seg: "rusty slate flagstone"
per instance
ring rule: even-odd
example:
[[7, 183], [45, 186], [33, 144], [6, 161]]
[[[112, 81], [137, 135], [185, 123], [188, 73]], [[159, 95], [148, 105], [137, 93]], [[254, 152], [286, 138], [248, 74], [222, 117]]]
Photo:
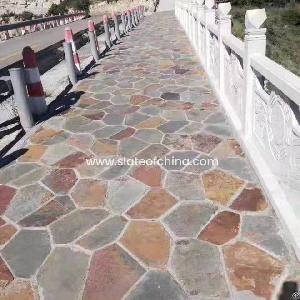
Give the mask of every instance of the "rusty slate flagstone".
[[183, 300], [187, 299], [187, 296], [176, 281], [174, 280], [168, 272], [153, 271], [149, 271], [143, 279], [137, 286], [129, 295], [126, 299], [129, 300], [142, 300], [140, 299], [147, 300]]
[[5, 216], [14, 221], [17, 222], [23, 218], [27, 215], [33, 212], [53, 197], [54, 195], [41, 185], [37, 183], [32, 185], [19, 189], [14, 199], [10, 204], [8, 208], [5, 213]]
[[68, 248], [61, 248], [59, 247], [54, 249], [50, 256], [49, 256], [37, 275], [37, 281], [41, 288], [43, 296], [43, 299], [47, 300], [68, 299], [79, 299], [84, 284], [89, 261], [89, 257], [85, 254], [80, 252], [76, 252]]
[[218, 144], [222, 141], [221, 139], [217, 137], [212, 135], [202, 134], [192, 135], [192, 141], [194, 150], [202, 151], [203, 152], [208, 154], [213, 150], [215, 149]]
[[119, 246], [114, 244], [96, 252], [95, 253], [92, 258], [88, 275], [83, 295], [83, 300], [114, 300], [121, 299], [134, 283], [142, 276], [145, 271], [134, 259]]
[[15, 275], [19, 277], [28, 278], [35, 274], [35, 273], [49, 253], [51, 249], [49, 233], [45, 230], [21, 230], [5, 247], [1, 252], [2, 255]]
[[93, 226], [99, 223], [108, 216], [108, 212], [104, 210], [100, 209], [84, 209], [80, 210], [76, 210], [65, 217], [61, 219], [50, 225], [50, 229], [53, 236], [53, 239], [56, 244], [65, 244], [71, 242], [83, 234], [89, 229]]
[[30, 282], [26, 280], [16, 279], [9, 284], [9, 285], [4, 288], [0, 288], [0, 299], [7, 300], [34, 300], [38, 299], [38, 294], [36, 290], [31, 286]]
[[13, 225], [9, 224], [5, 224], [0, 226], [0, 244], [1, 246], [5, 244], [6, 242], [10, 240], [13, 235], [17, 232], [17, 230]]
[[161, 224], [155, 222], [137, 221], [132, 221], [127, 228], [121, 239], [121, 243], [132, 253], [144, 262], [146, 265], [157, 268], [161, 268], [165, 266], [167, 262], [169, 257], [170, 245], [170, 237]]
[[1, 170], [0, 175], [0, 180], [1, 184], [5, 185], [6, 184], [13, 180], [19, 179], [20, 178], [37, 168], [38, 168], [38, 165], [37, 164], [29, 163], [20, 163], [16, 164], [13, 164]]
[[189, 123], [186, 121], [169, 121], [165, 123], [157, 128], [158, 129], [164, 133], [173, 133], [177, 131]]
[[133, 137], [131, 137], [129, 138], [121, 141], [120, 144], [119, 154], [125, 157], [131, 158], [129, 157], [131, 157], [141, 150], [145, 148], [148, 144], [143, 141], [140, 140]]
[[183, 203], [174, 210], [166, 217], [165, 216], [164, 221], [175, 235], [179, 237], [193, 237], [197, 235], [203, 227], [210, 219], [216, 211], [217, 209], [214, 205], [208, 204]]
[[14, 279], [14, 277], [8, 268], [6, 264], [0, 256], [0, 279], [1, 287], [4, 287], [11, 283]]
[[3, 214], [13, 198], [16, 192], [16, 191], [17, 190], [12, 187], [5, 185], [0, 185], [0, 214]]
[[222, 299], [226, 298], [229, 294], [227, 285], [225, 281], [220, 254], [217, 247], [198, 240], [189, 240], [185, 241], [181, 241], [177, 242], [171, 261], [171, 265], [176, 277], [190, 295], [198, 295], [198, 297], [214, 297]]
[[159, 131], [155, 129], [140, 129], [135, 133], [135, 137], [146, 142], [151, 143], [160, 143], [161, 139], [162, 141], [163, 134]]
[[127, 222], [125, 218], [118, 216], [114, 216], [109, 219], [105, 221], [97, 226], [90, 232], [81, 238], [77, 243], [78, 244], [87, 249], [93, 250], [104, 246], [108, 244], [113, 242], [121, 233]]
[[162, 169], [158, 166], [139, 166], [132, 172], [131, 176], [136, 179], [151, 187], [157, 187], [161, 186], [161, 182], [164, 176], [164, 173]]

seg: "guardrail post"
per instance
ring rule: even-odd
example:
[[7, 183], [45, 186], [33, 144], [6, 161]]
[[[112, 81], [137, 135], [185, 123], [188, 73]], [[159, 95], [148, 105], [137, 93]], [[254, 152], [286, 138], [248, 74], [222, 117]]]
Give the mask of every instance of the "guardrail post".
[[219, 52], [219, 76], [218, 80], [219, 80], [220, 91], [221, 95], [225, 95], [224, 74], [224, 51], [226, 51], [222, 38], [224, 35], [228, 35], [231, 34], [231, 16], [229, 15], [230, 9], [231, 11], [231, 6], [230, 2], [228, 3], [222, 3], [218, 4], [217, 14], [218, 26], [218, 30]]
[[108, 15], [104, 15], [103, 17], [103, 21], [105, 33], [105, 39], [106, 45], [108, 49], [111, 48], [112, 44], [111, 42], [111, 38], [109, 28], [109, 20], [107, 16]]
[[88, 32], [91, 48], [91, 52], [93, 57], [95, 61], [95, 62], [99, 60], [100, 59], [99, 54], [99, 46], [96, 34], [95, 33], [95, 29], [94, 22], [91, 20], [89, 20], [88, 23]]
[[27, 92], [26, 87], [24, 69], [22, 68], [14, 68], [9, 70], [11, 81], [13, 87], [14, 93], [14, 100], [17, 107], [18, 113], [20, 120], [20, 122], [24, 130], [27, 131], [31, 128], [33, 127], [34, 123], [33, 117], [29, 105]]
[[127, 26], [128, 30], [126, 31], [131, 31], [132, 29], [131, 14], [130, 10], [128, 10], [127, 13]]
[[244, 40], [245, 46], [245, 54], [243, 63], [244, 69], [244, 99], [245, 103], [243, 103], [243, 117], [242, 121], [243, 131], [245, 138], [249, 138], [252, 136], [253, 128], [254, 102], [253, 104], [253, 93], [254, 73], [251, 67], [251, 57], [256, 54], [265, 55], [266, 51], [266, 28], [260, 28], [267, 18], [266, 15], [265, 9], [255, 9], [253, 10], [249, 10], [246, 12], [245, 23], [245, 36]]
[[77, 70], [77, 74], [80, 74], [81, 72], [80, 60], [76, 47], [74, 40], [73, 32], [71, 28], [67, 27], [66, 29], [65, 27], [65, 42], [70, 42], [72, 46], [73, 56], [74, 62]]
[[39, 116], [43, 114], [47, 111], [47, 107], [44, 90], [41, 82], [39, 70], [35, 53], [33, 49], [27, 46], [23, 50], [22, 52], [25, 69], [25, 79], [27, 86], [31, 111], [35, 115]]
[[215, 21], [215, 11], [213, 8], [214, 4], [214, 0], [205, 0], [205, 9], [204, 13], [205, 19], [205, 62], [207, 70], [209, 70], [210, 66], [210, 33], [208, 29], [208, 24], [214, 23]]
[[74, 85], [78, 82], [77, 75], [76, 67], [74, 62], [73, 55], [72, 46], [70, 42], [64, 42], [63, 45], [64, 48], [66, 65], [69, 78], [70, 82], [71, 80], [72, 85]]
[[114, 26], [115, 34], [117, 38], [117, 40], [118, 40], [122, 39], [120, 37], [120, 33], [118, 21], [117, 17], [113, 11], [112, 16], [112, 18], [114, 22]]
[[125, 15], [123, 12], [121, 15], [122, 26], [123, 28], [123, 34], [126, 34], [126, 24]]

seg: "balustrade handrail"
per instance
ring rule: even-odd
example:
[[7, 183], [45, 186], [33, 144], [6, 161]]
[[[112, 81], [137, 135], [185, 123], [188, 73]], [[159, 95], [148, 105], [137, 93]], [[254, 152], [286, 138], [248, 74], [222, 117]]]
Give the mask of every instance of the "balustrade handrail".
[[299, 99], [300, 91], [300, 78], [291, 72], [275, 62], [267, 57], [262, 55], [255, 55], [251, 57], [251, 66], [262, 75], [277, 88], [291, 100], [299, 106], [300, 106], [300, 97]]
[[59, 16], [54, 16], [42, 18], [40, 18], [32, 20], [24, 21], [11, 24], [0, 25], [0, 32], [10, 30], [12, 30], [24, 27], [25, 26], [29, 26], [47, 22], [64, 19], [66, 18], [80, 16], [85, 16], [86, 14], [82, 12], [81, 13], [77, 13]]
[[244, 57], [244, 45], [243, 41], [242, 41], [238, 38], [232, 34], [227, 34], [229, 35], [224, 35], [222, 36], [222, 40], [226, 46], [227, 46], [230, 48], [238, 55], [242, 58]]

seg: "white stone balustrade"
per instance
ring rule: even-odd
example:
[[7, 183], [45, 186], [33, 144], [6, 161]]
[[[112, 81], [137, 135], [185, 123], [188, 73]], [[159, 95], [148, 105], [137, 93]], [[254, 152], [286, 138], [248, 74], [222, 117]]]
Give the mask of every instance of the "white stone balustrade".
[[214, 6], [214, 0], [200, 0], [196, 3], [191, 1], [177, 0], [175, 4], [175, 14], [185, 31], [199, 57], [200, 62], [207, 73], [215, 93], [227, 114], [236, 132], [238, 137], [259, 177], [264, 189], [290, 235], [293, 244], [299, 259], [300, 257], [300, 111], [300, 78], [265, 56], [266, 46], [266, 29], [262, 27], [266, 19], [265, 9], [248, 10], [245, 17], [245, 33], [244, 42], [234, 36], [231, 31], [230, 3], [219, 4], [217, 10]]

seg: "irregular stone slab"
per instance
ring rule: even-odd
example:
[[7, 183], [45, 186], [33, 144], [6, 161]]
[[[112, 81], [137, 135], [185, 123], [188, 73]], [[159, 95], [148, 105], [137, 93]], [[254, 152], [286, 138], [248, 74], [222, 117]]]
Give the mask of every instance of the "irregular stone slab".
[[173, 133], [177, 131], [189, 123], [186, 121], [169, 121], [158, 127], [158, 129], [164, 133]]
[[156, 188], [149, 191], [144, 198], [127, 212], [127, 215], [134, 219], [153, 219], [158, 218], [178, 202], [176, 199], [166, 191], [163, 189]]
[[100, 174], [100, 178], [108, 180], [115, 179], [124, 175], [125, 175], [130, 168], [130, 166], [128, 165], [115, 165], [106, 170], [102, 173]]
[[96, 138], [102, 139], [104, 138], [108, 138], [113, 135], [125, 129], [127, 127], [119, 125], [118, 125], [116, 126], [106, 126], [100, 129], [95, 131], [93, 134]]
[[219, 144], [219, 146], [213, 151], [212, 155], [219, 158], [219, 159], [233, 157], [245, 157], [244, 152], [240, 145], [239, 144], [235, 139], [228, 139]]
[[37, 162], [41, 159], [47, 148], [47, 146], [43, 145], [31, 145], [30, 147], [29, 145], [27, 152], [19, 158], [19, 161], [26, 162]]
[[226, 120], [227, 119], [224, 113], [218, 112], [217, 112], [213, 114], [208, 117], [205, 121], [205, 123], [224, 123]]
[[124, 119], [124, 115], [118, 114], [114, 114], [110, 113], [112, 114], [108, 114], [103, 118], [103, 122], [104, 122], [108, 125], [120, 125], [122, 124]]
[[204, 198], [204, 194], [201, 186], [201, 182], [200, 177], [199, 175], [181, 172], [169, 172], [166, 177], [166, 187], [171, 193], [175, 195], [181, 200], [203, 200]]
[[224, 124], [220, 124], [218, 125], [210, 125], [205, 127], [204, 129], [205, 131], [221, 137], [226, 137], [224, 138], [232, 137], [232, 134], [231, 129], [228, 125]]
[[183, 171], [193, 173], [200, 174], [213, 168], [217, 166], [218, 166], [218, 160], [215, 158], [211, 156], [205, 155], [201, 155], [197, 157], [196, 158], [196, 164], [192, 164], [187, 166], [183, 169]]
[[102, 250], [96, 251], [91, 260], [90, 268], [86, 282], [86, 284], [83, 295], [83, 300], [112, 300], [121, 299], [134, 283], [144, 274], [145, 270], [130, 256], [122, 248], [117, 245], [112, 245]]
[[163, 118], [156, 116], [152, 117], [151, 117], [146, 120], [142, 122], [137, 125], [136, 126], [137, 129], [153, 129], [157, 128], [161, 125], [166, 122]]
[[68, 196], [58, 196], [39, 209], [23, 219], [18, 223], [22, 226], [27, 227], [39, 227], [46, 226], [50, 224], [62, 216], [70, 212], [75, 209], [75, 205]]
[[117, 140], [122, 140], [127, 138], [131, 136], [135, 133], [135, 129], [130, 127], [127, 127], [127, 128], [114, 135], [110, 137], [110, 139]]
[[9, 285], [4, 288], [0, 289], [0, 299], [7, 300], [34, 300], [38, 299], [38, 292], [32, 288], [32, 287], [29, 281], [18, 279], [13, 280]]
[[217, 245], [221, 245], [227, 242], [236, 237], [239, 232], [240, 224], [240, 216], [232, 212], [224, 211], [215, 216], [214, 218], [205, 228], [199, 235], [199, 239], [204, 240]]
[[108, 191], [108, 204], [114, 212], [121, 214], [126, 211], [129, 207], [139, 200], [147, 192], [147, 188], [144, 184], [129, 177], [123, 177], [109, 182]]
[[208, 154], [213, 150], [215, 149], [218, 144], [222, 141], [221, 139], [215, 136], [211, 135], [201, 134], [191, 136], [194, 150], [198, 150]]
[[60, 144], [49, 146], [43, 156], [42, 160], [45, 164], [52, 165], [56, 164], [57, 162], [70, 155], [75, 153], [76, 151], [74, 148], [67, 144], [61, 143]]
[[170, 229], [176, 236], [181, 237], [196, 237], [210, 219], [214, 214], [216, 212], [217, 208], [210, 204], [206, 204], [184, 203], [179, 206], [174, 210], [166, 217], [164, 219], [164, 223], [167, 224]]
[[136, 179], [151, 187], [157, 187], [161, 186], [161, 183], [164, 176], [164, 173], [162, 169], [158, 166], [139, 166], [141, 167], [137, 167], [132, 173], [131, 176]]
[[71, 169], [55, 169], [41, 181], [55, 193], [60, 194], [64, 194], [68, 193], [70, 189], [74, 186], [77, 181], [77, 178], [75, 172]]
[[34, 168], [29, 172], [20, 177], [16, 178], [16, 179], [9, 182], [15, 186], [20, 187], [28, 185], [34, 184], [46, 175], [49, 171], [48, 167], [44, 166], [40, 167]]
[[258, 297], [261, 297], [265, 299], [271, 299], [276, 286], [279, 284], [279, 279], [284, 269], [284, 265], [279, 261], [275, 259], [263, 251], [253, 246], [243, 242], [239, 242], [227, 246], [223, 249], [225, 262], [231, 283], [236, 288], [235, 294], [237, 298], [241, 292], [251, 292]]
[[127, 157], [129, 158], [136, 154], [138, 152], [145, 148], [148, 144], [147, 144], [144, 142], [133, 137], [132, 137], [122, 141], [121, 140], [119, 153], [125, 157]]
[[168, 120], [179, 121], [180, 121], [186, 120], [185, 113], [183, 111], [179, 111], [173, 110], [175, 111], [163, 111], [162, 116], [163, 117]]
[[114, 216], [95, 227], [95, 229], [84, 236], [76, 243], [87, 249], [93, 250], [104, 246], [111, 243], [118, 238], [121, 233], [127, 222], [125, 218], [118, 216]]
[[171, 92], [166, 92], [162, 94], [161, 97], [162, 99], [169, 100], [180, 100], [180, 94]]
[[37, 275], [37, 281], [41, 289], [45, 300], [68, 299], [79, 299], [85, 281], [87, 269], [88, 269], [89, 257], [85, 254], [80, 252], [76, 252], [68, 248], [60, 248], [55, 248], [55, 249], [47, 259]]
[[9, 205], [16, 193], [16, 189], [15, 189], [12, 187], [5, 185], [0, 185], [0, 214], [3, 214]]
[[190, 136], [188, 135], [170, 134], [166, 134], [164, 138], [162, 143], [168, 147], [173, 150], [191, 150], [192, 148], [192, 141]]
[[84, 209], [80, 210], [77, 210], [73, 212], [61, 219], [50, 225], [50, 229], [53, 236], [53, 239], [56, 244], [65, 244], [71, 242], [77, 238], [82, 235], [89, 229], [100, 222], [108, 216], [107, 211], [100, 209]]
[[168, 170], [180, 170], [184, 168], [186, 166], [190, 164], [192, 165], [193, 159], [197, 157], [199, 154], [199, 153], [192, 151], [176, 151], [170, 153], [165, 157], [166, 161], [166, 163], [164, 163], [164, 167]]
[[284, 242], [280, 234], [280, 228], [275, 218], [268, 216], [244, 216], [242, 225], [241, 234], [242, 238], [244, 238], [256, 244], [272, 253], [273, 253], [277, 256], [281, 257], [285, 257], [288, 255], [288, 251]]
[[257, 188], [245, 188], [237, 198], [232, 204], [230, 208], [240, 211], [262, 211], [266, 209], [268, 207], [268, 203], [266, 201], [261, 189]]
[[56, 166], [60, 168], [74, 168], [87, 162], [85, 161], [91, 157], [82, 152], [76, 152], [74, 153], [69, 155], [60, 160], [56, 163]]
[[205, 120], [207, 118], [208, 114], [207, 112], [199, 109], [192, 109], [186, 112], [187, 118], [191, 121], [197, 122], [201, 122]]
[[234, 177], [223, 172], [218, 170], [215, 170], [210, 172], [203, 175], [203, 182], [207, 198], [215, 202], [219, 203], [223, 205], [227, 205], [231, 200], [231, 199], [242, 186], [245, 183], [241, 180]]
[[103, 111], [93, 110], [85, 110], [87, 111], [83, 114], [82, 115], [87, 118], [91, 120], [100, 120], [104, 117], [105, 113]]
[[250, 166], [245, 159], [237, 158], [227, 158], [229, 159], [225, 159], [219, 160], [219, 167], [224, 170], [230, 171], [232, 174], [241, 178], [248, 181], [252, 181], [253, 180], [252, 176], [252, 172], [250, 168]]
[[145, 107], [140, 110], [141, 112], [146, 114], [156, 116], [154, 115], [159, 115], [160, 113], [160, 109], [154, 106], [148, 106], [146, 107]]
[[9, 284], [14, 280], [14, 277], [8, 268], [6, 264], [0, 256], [0, 279], [1, 287], [5, 287]]
[[74, 134], [69, 138], [68, 142], [70, 145], [75, 147], [81, 150], [85, 151], [91, 147], [93, 143], [93, 139], [91, 135], [87, 134]]
[[91, 124], [91, 120], [82, 116], [76, 116], [74, 117], [73, 117], [66, 119], [65, 123], [64, 128], [65, 129], [69, 131], [77, 133], [78, 132], [83, 132], [87, 125]]
[[146, 115], [138, 112], [136, 112], [128, 115], [127, 114], [125, 120], [125, 124], [130, 126], [134, 126], [148, 119], [150, 117]]
[[134, 105], [138, 105], [146, 101], [146, 100], [150, 100], [151, 98], [147, 96], [143, 95], [132, 95], [130, 99], [130, 103]]
[[140, 259], [147, 265], [151, 267], [158, 268], [163, 268], [167, 263], [169, 257], [170, 247], [170, 237], [161, 224], [155, 222], [137, 221], [132, 221], [127, 228], [121, 239], [121, 243], [132, 253]]
[[105, 201], [106, 197], [107, 187], [106, 183], [99, 180], [91, 179], [81, 179], [77, 184], [73, 190], [71, 195], [78, 206], [83, 207], [94, 207], [105, 206]]
[[146, 142], [151, 143], [160, 143], [162, 139], [163, 135], [161, 132], [155, 129], [141, 129], [136, 132], [135, 137]]
[[38, 268], [40, 267], [44, 260], [50, 252], [51, 249], [49, 233], [45, 230], [21, 230], [10, 242], [1, 252], [4, 259], [5, 259], [9, 266], [16, 276], [25, 278], [29, 278], [34, 275]]
[[47, 128], [41, 128], [39, 131], [34, 134], [31, 138], [31, 142], [35, 144], [44, 144], [49, 143], [50, 140], [62, 134], [64, 132], [62, 131], [58, 131], [53, 129]]
[[171, 265], [176, 277], [188, 293], [192, 295], [197, 295], [202, 298], [209, 297], [214, 297], [223, 299], [229, 296], [228, 289], [225, 280], [220, 255], [217, 247], [198, 240], [189, 240], [187, 241], [183, 241], [177, 242], [171, 261]]
[[118, 145], [117, 141], [115, 141], [107, 139], [100, 139], [102, 140], [97, 140], [91, 148], [92, 152], [99, 156], [107, 156], [116, 155], [118, 151]]
[[3, 245], [12, 238], [17, 231], [17, 230], [13, 225], [9, 224], [5, 224], [5, 223], [2, 219], [0, 220], [4, 222], [4, 225], [1, 225], [0, 230], [0, 243], [1, 247]]
[[32, 185], [19, 189], [14, 199], [10, 204], [8, 208], [5, 213], [6, 217], [7, 217], [13, 221], [17, 222], [23, 218], [27, 215], [33, 212], [54, 196], [54, 195], [41, 185], [37, 183], [37, 184]]
[[167, 154], [170, 150], [164, 146], [160, 144], [152, 144], [138, 154], [137, 157], [139, 159], [148, 159], [161, 158]]
[[129, 300], [138, 300], [142, 299], [147, 300], [182, 300], [187, 299], [187, 296], [176, 281], [174, 280], [168, 272], [153, 271], [149, 271], [143, 279], [137, 286], [129, 295], [127, 298]]

